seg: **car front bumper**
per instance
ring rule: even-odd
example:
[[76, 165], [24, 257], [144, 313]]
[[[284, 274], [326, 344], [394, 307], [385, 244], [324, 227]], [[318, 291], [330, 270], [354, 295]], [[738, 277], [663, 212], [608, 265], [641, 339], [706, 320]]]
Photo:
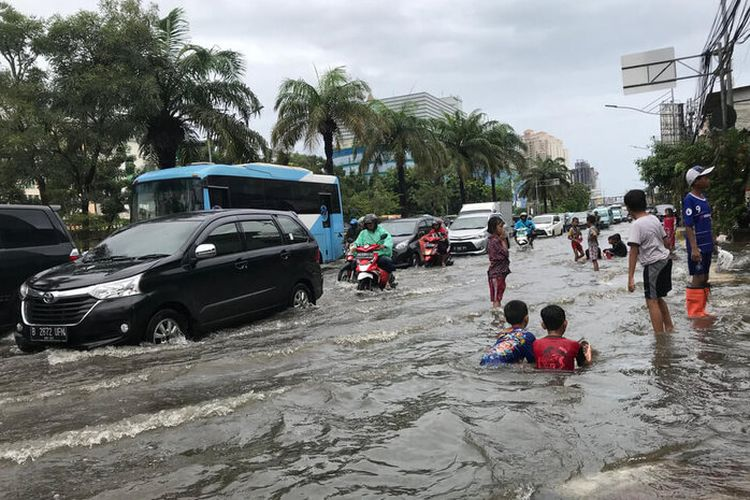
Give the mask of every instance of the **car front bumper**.
[[487, 250], [487, 238], [473, 238], [475, 239], [457, 240], [450, 240], [450, 249], [452, 254], [461, 255], [461, 254], [468, 255], [476, 255], [485, 253]]
[[[150, 306], [150, 301], [147, 294], [141, 294], [133, 296], [96, 301], [79, 321], [72, 323], [61, 321], [41, 321], [33, 317], [30, 313], [28, 300], [24, 300], [21, 307], [21, 331], [16, 331], [15, 336], [31, 345], [88, 348], [110, 345], [136, 343], [141, 340], [151, 317], [155, 312]], [[65, 327], [67, 334], [66, 340], [60, 341], [31, 340], [31, 327]]]

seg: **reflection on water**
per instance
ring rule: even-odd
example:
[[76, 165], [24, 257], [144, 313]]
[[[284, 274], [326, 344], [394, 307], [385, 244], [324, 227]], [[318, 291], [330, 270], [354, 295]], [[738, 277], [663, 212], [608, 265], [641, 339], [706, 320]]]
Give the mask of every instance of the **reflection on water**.
[[506, 298], [526, 300], [530, 310], [529, 330], [541, 337], [539, 310], [553, 302], [567, 310], [569, 338], [587, 337], [595, 349], [595, 364], [571, 374], [541, 373], [526, 365], [485, 369], [478, 366], [483, 348], [492, 342], [503, 316], [490, 311], [486, 280], [486, 256], [461, 258], [449, 269], [412, 269], [399, 271], [400, 288], [383, 293], [357, 294], [351, 284], [335, 283], [332, 272], [326, 273], [325, 294], [316, 308], [300, 312], [286, 311], [255, 323], [216, 332], [197, 342], [104, 349], [90, 352], [53, 351], [21, 357], [8, 337], [0, 338], [0, 491], [8, 498], [178, 498], [326, 498], [438, 497], [449, 498], [743, 498], [750, 496], [750, 434], [750, 250], [725, 245], [734, 255], [731, 265], [713, 275], [713, 292], [709, 308], [718, 317], [702, 323], [688, 321], [684, 314], [685, 252], [679, 249], [674, 271], [674, 290], [667, 299], [677, 330], [674, 334], [653, 335], [640, 286], [634, 294], [626, 292], [626, 260], [604, 260], [597, 275], [588, 263], [574, 262], [566, 239], [540, 239], [533, 252], [512, 253]]

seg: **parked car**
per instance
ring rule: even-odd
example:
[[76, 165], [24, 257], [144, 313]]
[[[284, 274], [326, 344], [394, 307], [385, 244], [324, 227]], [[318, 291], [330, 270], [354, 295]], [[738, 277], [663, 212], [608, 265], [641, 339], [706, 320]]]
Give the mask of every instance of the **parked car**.
[[563, 221], [560, 214], [541, 214], [543, 215], [538, 215], [533, 218], [533, 222], [536, 227], [535, 234], [538, 236], [552, 236], [561, 235], [563, 232]]
[[451, 226], [449, 235], [451, 251], [454, 254], [481, 254], [487, 252], [487, 223], [491, 214], [479, 212], [460, 215], [456, 218]]
[[614, 224], [618, 224], [624, 221], [622, 206], [618, 205], [612, 205], [608, 208], [611, 210], [612, 216], [612, 221]]
[[20, 289], [22, 321], [18, 325], [15, 337], [18, 347], [25, 352], [37, 350], [47, 345], [86, 347], [146, 341], [161, 343], [182, 333], [187, 336], [246, 318], [254, 313], [283, 306], [301, 307], [314, 302], [322, 295], [322, 278], [318, 245], [300, 220], [291, 212], [256, 210], [216, 210], [171, 215], [131, 225], [113, 234], [77, 261], [42, 272], [27, 280]]
[[78, 258], [79, 254], [63, 222], [55, 210], [48, 206], [18, 205], [0, 205], [0, 331], [4, 331], [13, 327], [18, 321], [19, 300], [18, 291], [21, 284], [29, 277], [41, 271]]
[[592, 213], [598, 217], [600, 228], [608, 228], [612, 223], [612, 219], [613, 219], [611, 211], [608, 207], [601, 206], [595, 208]]
[[416, 265], [419, 259], [417, 241], [431, 230], [432, 223], [437, 219], [430, 215], [425, 215], [417, 218], [395, 219], [381, 222], [381, 225], [392, 235], [394, 244], [392, 257], [394, 264], [398, 267], [406, 267], [412, 265]]

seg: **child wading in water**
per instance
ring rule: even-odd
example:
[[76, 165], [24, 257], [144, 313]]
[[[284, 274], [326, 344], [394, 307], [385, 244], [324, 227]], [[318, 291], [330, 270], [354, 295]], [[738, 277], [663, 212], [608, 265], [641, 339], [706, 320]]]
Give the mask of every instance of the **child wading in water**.
[[579, 219], [576, 217], [574, 217], [571, 222], [571, 226], [568, 233], [568, 238], [571, 242], [571, 244], [574, 254], [575, 261], [577, 261], [585, 256], [582, 244], [583, 237], [579, 225]]
[[536, 361], [536, 369], [574, 371], [576, 363], [579, 367], [590, 364], [592, 360], [592, 353], [590, 344], [586, 340], [576, 341], [564, 338], [568, 324], [564, 310], [556, 305], [548, 305], [541, 311], [542, 327], [549, 335], [534, 341], [532, 345], [534, 357]]
[[663, 226], [666, 233], [669, 244], [668, 248], [672, 253], [675, 248], [675, 238], [676, 218], [674, 212], [671, 208], [667, 208], [664, 215], [663, 222]]
[[592, 215], [587, 215], [588, 239], [588, 252], [590, 260], [592, 261], [594, 270], [599, 272], [599, 266], [598, 261], [600, 253], [600, 250], [598, 241], [599, 231], [596, 227], [596, 216]]
[[504, 222], [500, 217], [493, 216], [488, 221], [488, 226], [487, 230], [490, 235], [487, 246], [490, 265], [488, 271], [488, 277], [490, 292], [490, 299], [496, 309], [500, 307], [506, 286], [506, 276], [510, 274], [509, 263], [509, 253], [507, 236], [504, 227]]
[[643, 190], [630, 190], [624, 197], [625, 204], [635, 220], [632, 224], [628, 242], [630, 249], [628, 271], [628, 290], [632, 293], [635, 289], [634, 276], [637, 260], [643, 265], [643, 277], [646, 302], [654, 333], [673, 332], [673, 325], [667, 304], [663, 299], [672, 288], [671, 280], [672, 262], [668, 248], [667, 235], [658, 218], [646, 212], [646, 196]]

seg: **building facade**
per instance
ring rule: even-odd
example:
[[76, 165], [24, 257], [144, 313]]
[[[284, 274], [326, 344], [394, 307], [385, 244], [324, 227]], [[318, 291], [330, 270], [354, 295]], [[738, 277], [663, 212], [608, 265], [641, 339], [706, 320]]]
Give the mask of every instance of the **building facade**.
[[[407, 105], [416, 117], [425, 119], [442, 118], [446, 113], [451, 114], [457, 111], [462, 111], [462, 101], [460, 97], [450, 96], [439, 98], [426, 92], [420, 92], [380, 99], [381, 103], [390, 109], [399, 110]], [[333, 158], [334, 166], [343, 169], [347, 174], [358, 172], [360, 167], [362, 148], [354, 149], [354, 137], [352, 133], [346, 130], [341, 133], [341, 139], [338, 149], [334, 150]], [[387, 159], [377, 166], [378, 171], [383, 172], [395, 168], [395, 162]], [[408, 169], [414, 165], [412, 158], [408, 156], [406, 165]], [[372, 172], [375, 165], [371, 164], [368, 168], [367, 174]]]
[[525, 130], [521, 138], [527, 148], [526, 156], [528, 160], [541, 159], [550, 159], [563, 158], [567, 167], [569, 161], [568, 152], [561, 140], [543, 131]]
[[598, 173], [595, 168], [591, 167], [588, 161], [581, 159], [576, 160], [574, 169], [570, 171], [571, 177], [571, 182], [583, 184], [587, 186], [592, 190], [597, 189], [598, 177]]

